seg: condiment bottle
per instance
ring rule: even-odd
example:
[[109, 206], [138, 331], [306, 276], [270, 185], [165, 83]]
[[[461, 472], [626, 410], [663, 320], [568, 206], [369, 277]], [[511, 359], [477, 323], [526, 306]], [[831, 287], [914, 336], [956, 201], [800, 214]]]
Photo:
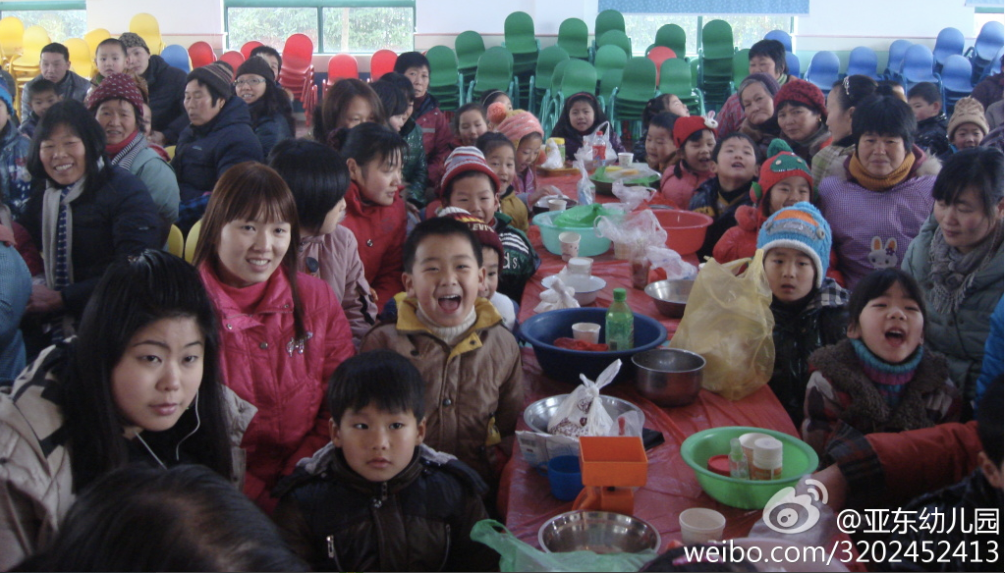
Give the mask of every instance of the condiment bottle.
[[771, 437], [757, 439], [754, 444], [753, 456], [750, 473], [750, 478], [754, 480], [770, 481], [780, 479], [783, 465], [783, 447], [780, 441]]

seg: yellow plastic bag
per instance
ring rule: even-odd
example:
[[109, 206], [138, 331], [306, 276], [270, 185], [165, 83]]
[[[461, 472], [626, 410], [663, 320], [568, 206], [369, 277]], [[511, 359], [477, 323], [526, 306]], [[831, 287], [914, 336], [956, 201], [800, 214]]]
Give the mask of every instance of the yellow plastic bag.
[[[759, 249], [752, 260], [745, 259], [722, 265], [710, 259], [698, 274], [688, 299], [686, 309], [676, 332], [670, 342], [670, 347], [688, 350], [699, 354], [707, 360], [703, 375], [703, 388], [721, 395], [731, 400], [738, 400], [754, 392], [769, 381], [773, 372], [775, 352], [772, 336], [774, 321], [770, 306], [772, 295], [763, 267], [764, 252]], [[735, 276], [731, 269], [738, 268], [747, 262], [751, 263], [743, 274]]]

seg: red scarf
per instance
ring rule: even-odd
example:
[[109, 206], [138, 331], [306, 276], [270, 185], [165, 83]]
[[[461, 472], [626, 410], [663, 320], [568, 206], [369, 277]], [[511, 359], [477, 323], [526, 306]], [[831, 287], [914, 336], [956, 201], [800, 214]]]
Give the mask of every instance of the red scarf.
[[136, 138], [138, 134], [138, 130], [135, 130], [123, 140], [117, 144], [110, 144], [106, 145], [106, 153], [109, 159], [113, 158], [117, 155]]

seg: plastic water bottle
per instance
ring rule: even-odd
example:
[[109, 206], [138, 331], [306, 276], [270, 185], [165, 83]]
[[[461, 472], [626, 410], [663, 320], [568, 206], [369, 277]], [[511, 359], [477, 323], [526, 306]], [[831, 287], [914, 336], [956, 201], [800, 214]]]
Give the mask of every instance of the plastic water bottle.
[[626, 289], [616, 287], [613, 291], [613, 301], [606, 314], [606, 342], [610, 351], [620, 351], [634, 348], [634, 315], [626, 301]]

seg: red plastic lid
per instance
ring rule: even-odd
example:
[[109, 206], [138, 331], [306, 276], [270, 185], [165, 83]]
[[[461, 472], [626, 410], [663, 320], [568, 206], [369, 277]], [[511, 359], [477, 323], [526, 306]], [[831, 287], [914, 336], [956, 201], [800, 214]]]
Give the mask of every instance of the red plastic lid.
[[730, 476], [730, 472], [729, 459], [727, 454], [721, 454], [709, 458], [707, 464], [707, 469], [715, 473], [728, 477]]

